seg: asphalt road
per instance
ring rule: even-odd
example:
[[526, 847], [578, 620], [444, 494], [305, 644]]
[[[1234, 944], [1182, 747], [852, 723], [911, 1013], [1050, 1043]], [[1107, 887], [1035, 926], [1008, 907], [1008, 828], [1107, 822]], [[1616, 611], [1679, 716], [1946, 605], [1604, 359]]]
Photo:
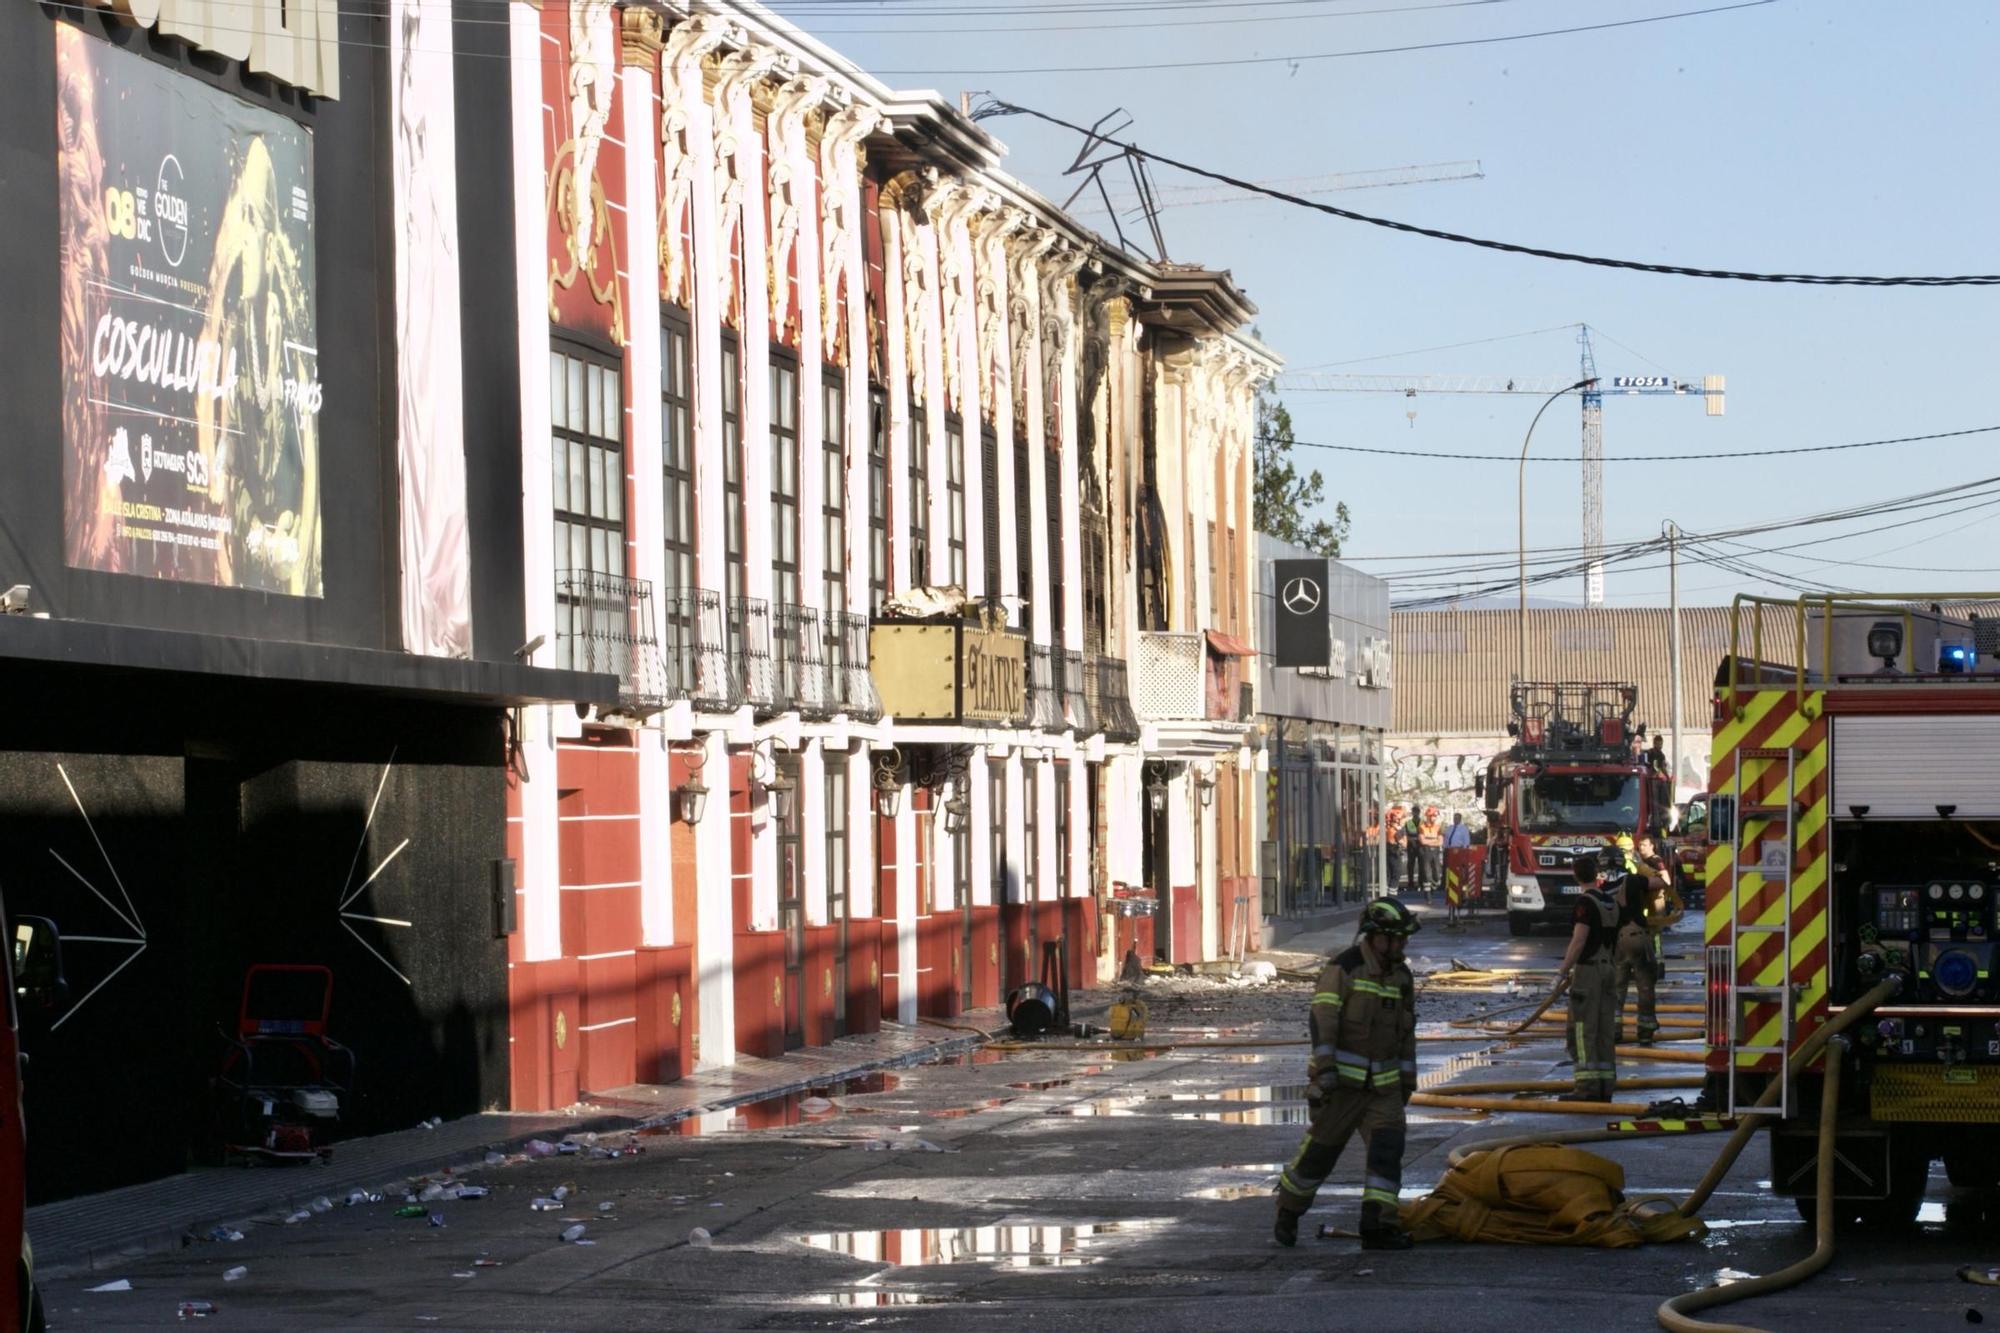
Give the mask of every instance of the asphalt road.
[[[1620, 1251], [1433, 1244], [1402, 1254], [1365, 1253], [1353, 1239], [1305, 1239], [1291, 1251], [1270, 1242], [1271, 1182], [1303, 1133], [1303, 1047], [1233, 1047], [1224, 1042], [1298, 1037], [1309, 987], [1290, 980], [1251, 990], [1183, 981], [1153, 987], [1151, 1035], [1185, 1039], [1176, 1052], [1124, 1060], [1099, 1051], [989, 1052], [827, 1092], [826, 1104], [790, 1099], [671, 1133], [601, 1142], [616, 1158], [579, 1153], [478, 1171], [489, 1197], [431, 1203], [445, 1225], [392, 1216], [400, 1195], [287, 1224], [268, 1218], [237, 1243], [208, 1243], [52, 1287], [48, 1305], [57, 1328], [174, 1325], [181, 1301], [211, 1301], [215, 1328], [738, 1329], [834, 1328], [1195, 1330], [1379, 1326], [1392, 1329], [1649, 1328], [1660, 1299], [1734, 1275], [1770, 1271], [1808, 1252], [1812, 1239], [1789, 1200], [1768, 1194], [1762, 1145], [1752, 1146], [1711, 1203], [1703, 1241]], [[2000, 1298], [1954, 1277], [1958, 1266], [1999, 1260], [1981, 1198], [1955, 1197], [1938, 1174], [1919, 1229], [1844, 1239], [1830, 1271], [1792, 1292], [1729, 1308], [1727, 1317], [1775, 1330], [1960, 1328], [1978, 1311], [2000, 1319]], [[1439, 1177], [1451, 1144], [1539, 1127], [1596, 1126], [1603, 1117], [1413, 1113], [1405, 1196], [1418, 1197]], [[1433, 917], [1412, 957], [1490, 967], [1551, 965], [1562, 946], [1554, 934], [1513, 941], [1497, 919], [1447, 933]], [[1613, 1145], [1633, 1193], [1683, 1194], [1701, 1174], [1722, 1135]], [[1466, 1057], [1483, 1043], [1426, 1043], [1423, 1067], [1441, 1078], [1564, 1077], [1554, 1041]], [[1354, 1225], [1361, 1150], [1352, 1146], [1308, 1222]], [[1425, 1023], [1529, 999], [1502, 992], [1420, 996]], [[1678, 979], [1692, 996], [1698, 938], [1681, 938]], [[555, 1211], [530, 1210], [564, 1183], [573, 1186]], [[100, 1293], [89, 1288], [122, 1277], [132, 1290]], [[560, 1239], [581, 1224], [584, 1244]]]

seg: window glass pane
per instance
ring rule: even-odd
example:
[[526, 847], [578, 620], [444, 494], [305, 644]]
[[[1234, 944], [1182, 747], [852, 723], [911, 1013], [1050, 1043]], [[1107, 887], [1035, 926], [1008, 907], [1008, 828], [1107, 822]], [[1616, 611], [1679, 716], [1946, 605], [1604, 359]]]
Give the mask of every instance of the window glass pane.
[[587, 449], [588, 505], [587, 512], [594, 517], [603, 517], [605, 510], [604, 450], [583, 446]]
[[602, 391], [604, 400], [603, 413], [603, 437], [616, 443], [622, 439], [622, 395], [619, 375], [613, 371], [606, 371], [603, 376]]
[[604, 455], [605, 459], [606, 517], [615, 522], [622, 522], [622, 508], [624, 481], [622, 470], [623, 457], [621, 451], [607, 450]]
[[588, 446], [572, 441], [568, 446], [569, 472], [569, 507], [572, 512], [586, 512], [590, 496], [589, 483], [587, 477], [587, 458]]
[[589, 531], [589, 567], [594, 571], [606, 571], [608, 559], [606, 549], [607, 535], [604, 529], [592, 527]]
[[586, 428], [586, 413], [584, 379], [585, 366], [581, 361], [566, 357], [567, 369], [567, 413], [566, 418], [569, 429], [580, 432]]
[[611, 575], [619, 577], [624, 576], [624, 544], [619, 535], [614, 533], [608, 542], [606, 572]]
[[555, 438], [551, 445], [552, 474], [552, 505], [556, 510], [568, 509], [568, 476], [567, 443], [560, 438]]
[[566, 421], [565, 398], [565, 385], [566, 381], [565, 358], [559, 353], [552, 352], [549, 365], [550, 379], [550, 403], [551, 421], [559, 427]]

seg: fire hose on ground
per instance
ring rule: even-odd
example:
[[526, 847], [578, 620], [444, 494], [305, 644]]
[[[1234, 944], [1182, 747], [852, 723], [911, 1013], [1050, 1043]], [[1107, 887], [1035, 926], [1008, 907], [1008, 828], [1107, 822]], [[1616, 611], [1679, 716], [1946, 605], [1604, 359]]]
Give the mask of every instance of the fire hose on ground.
[[[1669, 1333], [1763, 1333], [1751, 1326], [1711, 1323], [1694, 1319], [1690, 1312], [1788, 1288], [1819, 1272], [1831, 1260], [1834, 1243], [1832, 1172], [1835, 1151], [1839, 1053], [1826, 1067], [1822, 1099], [1817, 1168], [1816, 1244], [1811, 1256], [1775, 1273], [1684, 1294], [1662, 1302], [1655, 1317]], [[1681, 1216], [1696, 1216], [1733, 1166], [1764, 1118], [1784, 1093], [1783, 1083], [1774, 1079], [1741, 1121], [1692, 1193], [1676, 1207]], [[1808, 1037], [1791, 1060], [1793, 1070], [1803, 1069], [1819, 1058], [1840, 1035], [1902, 989], [1902, 977], [1891, 975]], [[1521, 1135], [1466, 1144], [1448, 1153], [1448, 1164], [1455, 1167], [1474, 1153], [1515, 1146], [1589, 1143], [1657, 1136], [1657, 1132], [1592, 1129]]]

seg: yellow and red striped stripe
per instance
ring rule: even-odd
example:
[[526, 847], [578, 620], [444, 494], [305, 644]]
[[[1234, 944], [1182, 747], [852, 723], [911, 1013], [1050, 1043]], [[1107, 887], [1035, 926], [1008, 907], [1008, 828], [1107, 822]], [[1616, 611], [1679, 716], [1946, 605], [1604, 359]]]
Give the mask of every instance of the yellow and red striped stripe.
[[[1785, 977], [1783, 935], [1765, 934], [1739, 963], [1738, 984], [1770, 986], [1788, 978], [1796, 998], [1793, 1050], [1827, 1018], [1827, 855], [1828, 735], [1823, 692], [1784, 687], [1738, 689], [1735, 708], [1722, 709], [1712, 748], [1711, 791], [1732, 795], [1741, 772], [1741, 806], [1776, 805], [1783, 803], [1786, 765], [1782, 757], [1745, 756], [1743, 751], [1792, 749], [1796, 754], [1790, 977]], [[1779, 925], [1785, 899], [1785, 881], [1735, 866], [1733, 846], [1712, 846], [1707, 859], [1706, 941], [1712, 948], [1730, 945], [1736, 920], [1763, 925]], [[1746, 1002], [1741, 1020], [1745, 1046], [1777, 1044], [1783, 1013], [1775, 1001]], [[1782, 828], [1782, 819], [1757, 819], [1745, 847], [1746, 863], [1755, 864], [1763, 843]], [[1738, 1056], [1739, 1068], [1769, 1072], [1778, 1068], [1775, 1056]], [[1729, 1068], [1726, 1047], [1712, 1047], [1707, 1067], [1720, 1071]]]

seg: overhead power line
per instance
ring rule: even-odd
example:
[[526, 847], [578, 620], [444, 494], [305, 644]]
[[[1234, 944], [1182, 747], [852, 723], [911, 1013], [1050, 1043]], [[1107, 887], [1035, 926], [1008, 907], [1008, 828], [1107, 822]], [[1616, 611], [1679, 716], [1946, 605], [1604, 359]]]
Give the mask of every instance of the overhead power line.
[[971, 76], [1166, 71], [1183, 69], [1291, 65], [1330, 60], [1508, 43], [1646, 25], [1771, 5], [1777, 0], [1738, 0], [1734, 3], [1693, 10], [1529, 32], [1329, 52], [1117, 64], [967, 69], [895, 69], [874, 71], [882, 74]]
[[[1952, 431], [1832, 445], [1800, 446], [1762, 450], [1609, 456], [1602, 460], [1608, 463], [1656, 463], [1707, 460], [1753, 460], [1758, 458], [1830, 453], [1953, 439], [2000, 431], [2000, 424]], [[1437, 459], [1458, 462], [1499, 462], [1520, 464], [1519, 454], [1469, 454], [1328, 443], [1293, 439], [1285, 442], [1296, 447], [1395, 457]], [[1526, 460], [1531, 463], [1578, 463], [1582, 456], [1547, 456], [1530, 454]], [[1276, 437], [1258, 436], [1257, 443], [1281, 442]]]
[[1095, 132], [1051, 114], [994, 99], [982, 105], [974, 118], [1025, 115], [1094, 139], [1099, 145], [1117, 148], [1158, 164], [1339, 218], [1414, 235], [1506, 253], [1614, 269], [1698, 278], [1777, 284], [1886, 287], [1943, 287], [2000, 285], [2000, 274], [1874, 276], [1779, 273], [1705, 268], [1610, 258], [1478, 237], [1399, 221], [1308, 199], [1221, 172], [1197, 166]]
[[[1151, 17], [1136, 22], [1108, 23], [1023, 24], [1018, 22], [990, 27], [952, 26], [915, 27], [903, 23], [893, 27], [811, 27], [814, 35], [957, 35], [1100, 31], [1226, 26], [1287, 22], [1303, 22], [1478, 7], [1515, 2], [1511, 0], [1438, 0], [1438, 2], [1329, 12], [1264, 15], [1238, 15], [1201, 19], [1166, 19]], [[979, 9], [904, 11], [920, 17], [1021, 15], [1022, 10]], [[1192, 5], [1168, 7], [1182, 11], [1243, 7], [1239, 6]], [[1127, 12], [1125, 8], [1103, 9], [1086, 7], [1064, 13]], [[1148, 13], [1159, 13], [1160, 6], [1145, 6]], [[1024, 11], [1041, 14], [1046, 10]]]

